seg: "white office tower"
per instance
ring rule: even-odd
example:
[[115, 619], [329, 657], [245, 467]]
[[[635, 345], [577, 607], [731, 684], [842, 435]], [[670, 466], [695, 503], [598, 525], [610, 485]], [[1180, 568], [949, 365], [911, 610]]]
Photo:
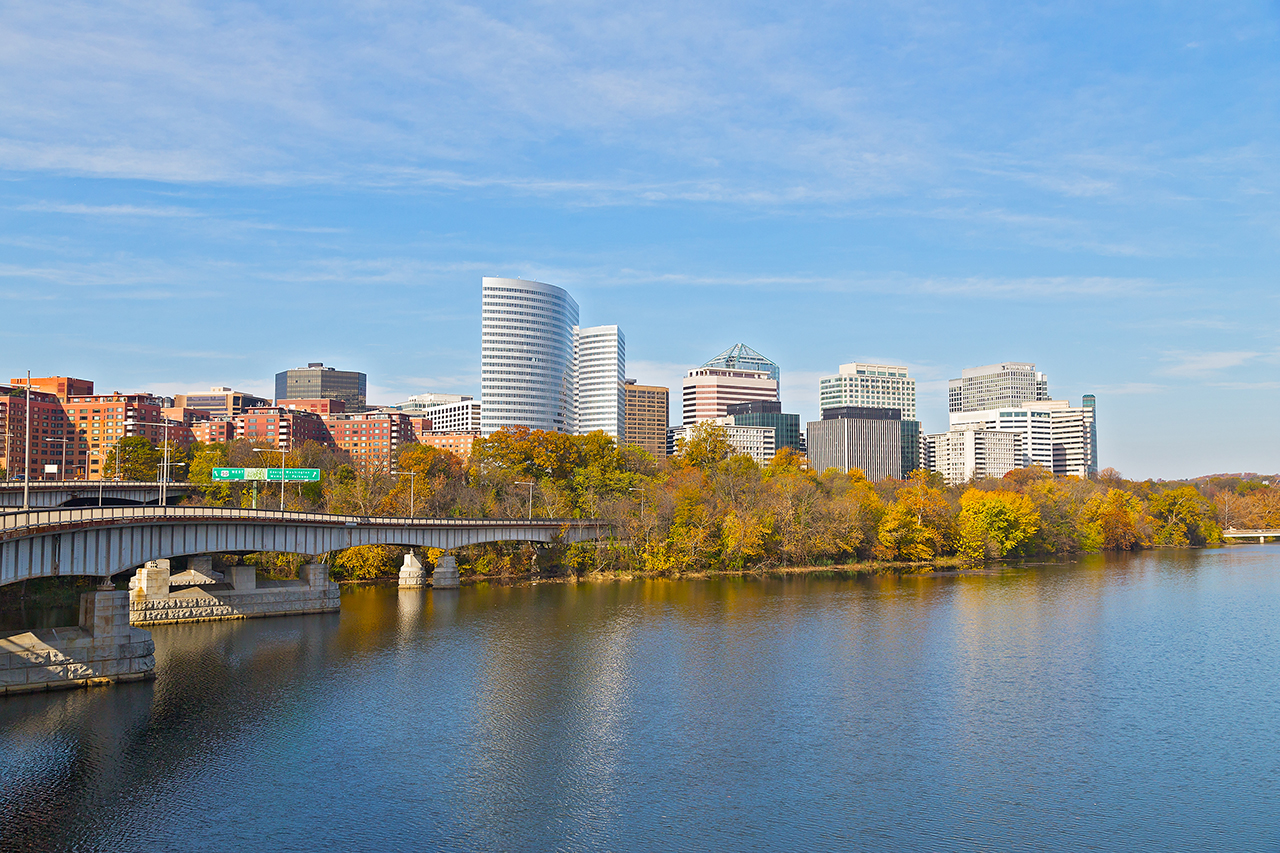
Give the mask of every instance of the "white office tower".
[[1011, 362], [972, 368], [963, 369], [961, 378], [949, 380], [948, 393], [949, 412], [974, 412], [1019, 405], [1023, 403], [1049, 400], [1047, 376], [1036, 371], [1034, 363], [1015, 363]]
[[578, 432], [584, 434], [601, 430], [618, 440], [625, 437], [625, 336], [616, 324], [581, 328], [578, 335]]
[[924, 439], [924, 468], [940, 473], [948, 485], [964, 483], [974, 479], [998, 478], [1018, 467], [1019, 441], [1017, 433], [979, 428], [975, 423], [954, 428], [946, 433], [927, 435]]
[[1068, 401], [1049, 400], [974, 412], [953, 412], [950, 416], [951, 431], [962, 429], [998, 430], [1014, 434], [1016, 439], [1016, 467], [1038, 466], [1055, 474], [1088, 477], [1097, 472], [1095, 415], [1096, 403], [1091, 394], [1080, 407], [1072, 407]]
[[432, 419], [431, 432], [443, 434], [472, 433], [480, 433], [482, 426], [482, 404], [469, 398], [459, 402], [445, 403], [431, 407], [414, 414]]
[[411, 414], [421, 414], [430, 408], [446, 404], [454, 404], [472, 400], [473, 396], [432, 393], [426, 393], [417, 395], [413, 395], [394, 407], [400, 411]]
[[825, 409], [849, 406], [872, 408], [895, 408], [900, 410], [902, 421], [916, 421], [916, 382], [909, 376], [906, 366], [856, 363], [839, 365], [839, 374], [821, 377], [819, 381], [820, 409]]
[[564, 289], [548, 284], [517, 279], [484, 277], [482, 283], [482, 387], [481, 432], [486, 436], [505, 427], [518, 426], [572, 434], [577, 431], [576, 403], [577, 391], [575, 348], [579, 311], [577, 303]]

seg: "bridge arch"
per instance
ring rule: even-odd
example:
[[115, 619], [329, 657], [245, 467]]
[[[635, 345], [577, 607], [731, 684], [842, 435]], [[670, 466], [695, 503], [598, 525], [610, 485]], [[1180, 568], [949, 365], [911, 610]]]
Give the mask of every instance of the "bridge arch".
[[135, 506], [47, 510], [0, 515], [0, 585], [33, 578], [69, 575], [110, 576], [158, 559], [197, 554], [266, 551], [316, 555], [359, 545], [380, 544], [450, 551], [462, 546], [502, 541], [578, 543], [608, 535], [609, 525], [595, 521], [544, 519], [421, 519], [346, 516], [228, 508]]

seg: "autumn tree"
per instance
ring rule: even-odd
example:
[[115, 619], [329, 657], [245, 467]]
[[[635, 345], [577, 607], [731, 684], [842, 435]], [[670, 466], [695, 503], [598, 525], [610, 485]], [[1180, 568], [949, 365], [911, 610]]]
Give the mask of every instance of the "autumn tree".
[[163, 453], [148, 439], [140, 436], [122, 438], [107, 452], [102, 469], [104, 478], [116, 478], [134, 481], [157, 481]]
[[1007, 557], [1016, 554], [1025, 554], [1033, 542], [1039, 527], [1039, 516], [1032, 500], [1025, 495], [1010, 491], [987, 491], [969, 488], [960, 499], [961, 510], [958, 519], [959, 541], [959, 553], [966, 558], [975, 560]]
[[1214, 517], [1214, 506], [1190, 485], [1167, 490], [1152, 497], [1148, 502], [1148, 510], [1156, 523], [1155, 544], [1171, 546], [1201, 545], [1222, 541], [1221, 531]]

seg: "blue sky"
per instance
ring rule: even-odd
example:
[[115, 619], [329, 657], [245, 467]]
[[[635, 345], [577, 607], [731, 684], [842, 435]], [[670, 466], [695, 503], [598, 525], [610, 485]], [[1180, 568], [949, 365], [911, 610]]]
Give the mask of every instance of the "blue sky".
[[852, 359], [910, 364], [926, 431], [946, 428], [945, 382], [962, 368], [1005, 360], [1035, 361], [1059, 398], [1099, 395], [1101, 462], [1141, 478], [1280, 469], [1278, 316], [1280, 5], [1269, 3], [725, 2], [309, 3], [0, 2], [0, 370], [91, 377], [100, 388], [173, 393], [224, 384], [269, 394], [274, 372], [314, 360], [367, 373], [376, 403], [427, 390], [479, 393], [479, 277], [516, 275], [563, 285], [576, 296], [584, 324], [620, 323], [627, 336], [631, 377], [677, 386], [682, 372], [741, 340], [781, 364], [785, 408], [815, 417], [817, 377]]

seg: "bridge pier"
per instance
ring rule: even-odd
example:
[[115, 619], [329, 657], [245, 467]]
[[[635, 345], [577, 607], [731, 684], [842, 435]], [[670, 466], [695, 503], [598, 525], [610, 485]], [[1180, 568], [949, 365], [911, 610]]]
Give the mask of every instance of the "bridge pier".
[[412, 550], [405, 557], [399, 575], [399, 587], [403, 589], [422, 588], [426, 586], [430, 576], [432, 589], [456, 589], [460, 586], [455, 557], [448, 554], [441, 555], [434, 570], [429, 572], [422, 565]]
[[154, 678], [155, 648], [149, 632], [129, 627], [129, 592], [100, 590], [80, 595], [80, 626], [29, 631], [0, 638], [0, 694], [75, 688]]
[[460, 584], [455, 557], [449, 554], [443, 554], [438, 560], [432, 576], [432, 583], [433, 589], [458, 589]]
[[414, 553], [411, 551], [405, 554], [403, 564], [399, 573], [399, 588], [423, 588], [426, 584], [427, 572]]

